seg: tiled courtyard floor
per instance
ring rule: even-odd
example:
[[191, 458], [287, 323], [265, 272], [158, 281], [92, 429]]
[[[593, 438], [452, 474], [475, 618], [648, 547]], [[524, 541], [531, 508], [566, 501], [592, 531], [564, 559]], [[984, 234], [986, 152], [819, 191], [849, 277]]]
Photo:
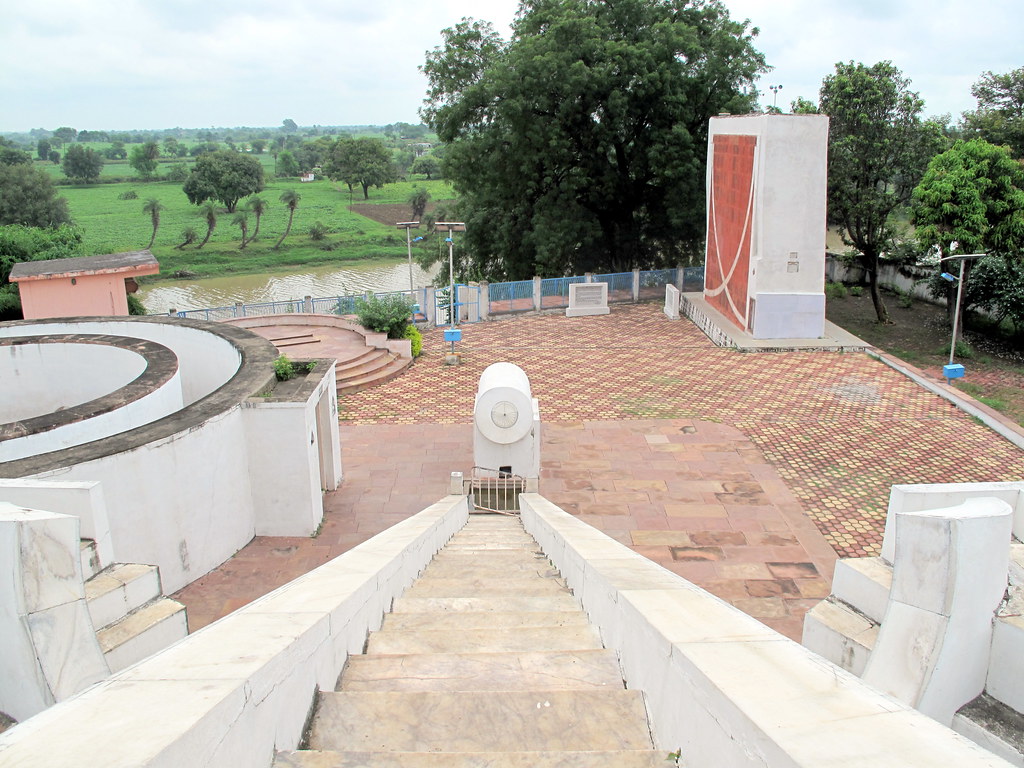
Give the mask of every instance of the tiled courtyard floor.
[[563, 508], [796, 639], [805, 610], [827, 594], [834, 549], [840, 556], [873, 555], [880, 547], [889, 487], [896, 483], [1014, 480], [1024, 478], [1024, 453], [948, 403], [867, 355], [825, 352], [743, 353], [714, 347], [688, 320], [668, 321], [657, 304], [616, 305], [608, 316], [566, 318], [560, 314], [536, 315], [463, 326], [462, 366], [444, 366], [441, 331], [426, 333], [423, 356], [399, 379], [340, 400], [345, 486], [327, 497], [324, 527], [317, 539], [257, 539], [226, 564], [181, 592], [193, 630], [344, 551], [445, 494], [449, 471], [472, 466], [470, 419], [477, 382], [484, 367], [507, 360], [525, 368], [544, 420], [541, 492]]

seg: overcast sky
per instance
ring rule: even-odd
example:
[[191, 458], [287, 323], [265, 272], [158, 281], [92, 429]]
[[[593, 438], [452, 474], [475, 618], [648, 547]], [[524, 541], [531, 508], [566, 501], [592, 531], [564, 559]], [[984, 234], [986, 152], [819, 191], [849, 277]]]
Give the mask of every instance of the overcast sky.
[[[515, 0], [109, 0], [0, 0], [0, 132], [69, 125], [78, 129], [139, 129], [253, 126], [277, 126], [287, 117], [302, 125], [386, 124], [398, 121], [417, 122], [426, 82], [418, 70], [426, 51], [440, 43], [439, 31], [467, 15], [492, 21], [504, 33], [519, 3]], [[756, 43], [774, 69], [760, 84], [771, 104], [770, 84], [782, 84], [777, 105], [786, 108], [797, 95], [816, 100], [819, 85], [837, 61], [894, 61], [926, 101], [926, 114], [959, 113], [975, 106], [969, 88], [983, 71], [1006, 72], [1024, 65], [1024, 2], [1020, 0], [724, 0], [735, 18], [748, 18], [762, 31]]]

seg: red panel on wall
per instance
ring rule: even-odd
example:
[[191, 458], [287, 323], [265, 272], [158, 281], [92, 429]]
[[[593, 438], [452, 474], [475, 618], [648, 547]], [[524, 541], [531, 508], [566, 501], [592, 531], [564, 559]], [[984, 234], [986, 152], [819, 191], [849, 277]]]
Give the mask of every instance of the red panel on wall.
[[705, 269], [705, 297], [710, 304], [741, 329], [747, 330], [748, 285], [753, 211], [753, 172], [754, 154], [757, 140], [755, 136], [718, 134], [713, 137], [711, 192], [708, 209], [707, 259]]

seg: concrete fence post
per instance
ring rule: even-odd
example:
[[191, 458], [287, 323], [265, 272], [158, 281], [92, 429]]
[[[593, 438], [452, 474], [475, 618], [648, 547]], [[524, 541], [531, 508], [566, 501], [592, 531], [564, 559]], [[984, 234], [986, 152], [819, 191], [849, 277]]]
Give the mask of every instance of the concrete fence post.
[[489, 319], [489, 282], [485, 281], [481, 281], [479, 284], [479, 317], [481, 321], [485, 321]]
[[305, 295], [303, 301], [304, 309], [302, 310], [306, 313], [313, 313], [313, 301], [311, 295]]
[[640, 281], [640, 271], [637, 267], [632, 270], [632, 300], [635, 304], [639, 299]]
[[542, 279], [538, 276], [533, 277], [533, 294], [534, 310], [539, 312], [542, 306]]

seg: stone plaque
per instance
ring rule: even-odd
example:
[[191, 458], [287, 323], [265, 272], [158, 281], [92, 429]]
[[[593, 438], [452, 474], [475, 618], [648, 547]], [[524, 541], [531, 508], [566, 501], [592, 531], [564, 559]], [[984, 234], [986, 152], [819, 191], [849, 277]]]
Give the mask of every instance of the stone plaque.
[[570, 317], [590, 315], [609, 314], [609, 309], [607, 304], [608, 288], [608, 283], [576, 283], [569, 286], [569, 306], [566, 311], [566, 316]]

